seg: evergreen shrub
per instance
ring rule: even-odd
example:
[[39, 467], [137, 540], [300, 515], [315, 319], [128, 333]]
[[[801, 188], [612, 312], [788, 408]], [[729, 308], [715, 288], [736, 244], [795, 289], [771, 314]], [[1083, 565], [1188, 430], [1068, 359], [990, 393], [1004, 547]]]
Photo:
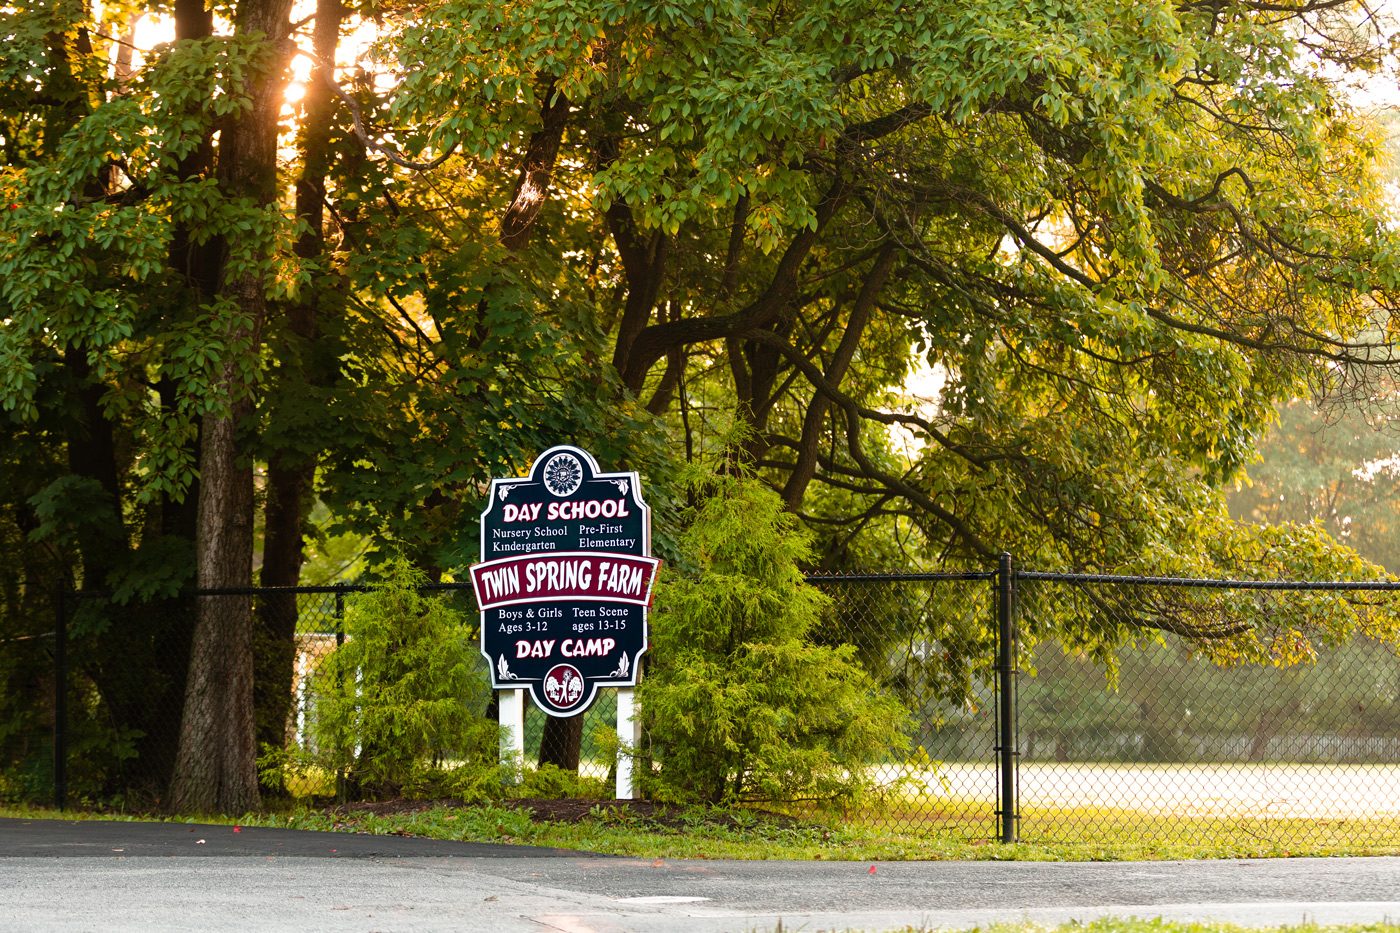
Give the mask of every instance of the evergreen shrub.
[[424, 596], [419, 589], [427, 577], [402, 556], [380, 568], [385, 580], [349, 605], [345, 619], [346, 642], [327, 656], [315, 675], [312, 745], [291, 763], [303, 769], [324, 768], [342, 776], [359, 797], [446, 796], [480, 799], [499, 794], [498, 726], [475, 711], [485, 706], [489, 690], [476, 648], [474, 627], [440, 597]]
[[907, 713], [891, 698], [880, 694], [873, 679], [857, 663], [853, 646], [817, 646], [807, 637], [828, 604], [827, 597], [804, 582], [799, 564], [810, 557], [810, 537], [771, 490], [745, 476], [708, 478], [679, 543], [691, 567], [681, 571], [668, 567], [658, 579], [647, 666], [636, 693], [645, 733], [639, 756], [660, 766], [640, 768], [645, 790], [660, 800], [717, 804], [804, 800], [835, 804], [850, 801], [872, 788], [869, 766], [906, 745]]

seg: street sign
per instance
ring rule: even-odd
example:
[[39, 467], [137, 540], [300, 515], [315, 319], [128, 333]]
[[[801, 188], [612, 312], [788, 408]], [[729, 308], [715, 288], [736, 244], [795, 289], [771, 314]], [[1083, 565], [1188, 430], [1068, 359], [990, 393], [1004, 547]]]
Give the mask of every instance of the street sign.
[[602, 686], [635, 686], [638, 662], [647, 645], [647, 613], [658, 561], [650, 556], [650, 517], [636, 472], [602, 473], [592, 456], [576, 446], [555, 446], [539, 455], [526, 478], [495, 479], [491, 482], [489, 503], [481, 515], [481, 562], [470, 569], [481, 615], [481, 650], [490, 666], [493, 687], [499, 690], [528, 689], [537, 706], [552, 717], [573, 716], [588, 709]]

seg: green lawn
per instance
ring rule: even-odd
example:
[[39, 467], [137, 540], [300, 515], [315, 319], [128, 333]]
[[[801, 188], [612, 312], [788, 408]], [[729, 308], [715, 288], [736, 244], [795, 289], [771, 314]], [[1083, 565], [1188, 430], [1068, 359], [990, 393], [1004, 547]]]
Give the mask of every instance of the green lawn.
[[[1111, 814], [1061, 810], [1049, 822], [1080, 822], [1094, 841], [1069, 843], [1032, 838], [1014, 845], [1002, 845], [988, 836], [968, 835], [964, 826], [911, 830], [876, 822], [811, 821], [798, 824], [768, 820], [747, 811], [687, 810], [679, 828], [652, 824], [611, 808], [599, 807], [589, 818], [577, 823], [533, 823], [525, 813], [498, 804], [460, 808], [434, 808], [417, 813], [379, 816], [362, 813], [340, 816], [303, 808], [210, 821], [320, 830], [407, 834], [446, 839], [524, 843], [654, 858], [817, 859], [869, 861], [908, 860], [1046, 860], [1051, 861], [1156, 860], [1400, 854], [1400, 829], [1389, 824], [1367, 827], [1362, 843], [1337, 841], [1318, 827], [1291, 822], [1268, 825], [1220, 820], [1170, 824], [1170, 832], [1151, 833], [1132, 821], [1115, 826]], [[82, 813], [0, 807], [0, 817], [140, 819], [146, 816], [105, 812]]]

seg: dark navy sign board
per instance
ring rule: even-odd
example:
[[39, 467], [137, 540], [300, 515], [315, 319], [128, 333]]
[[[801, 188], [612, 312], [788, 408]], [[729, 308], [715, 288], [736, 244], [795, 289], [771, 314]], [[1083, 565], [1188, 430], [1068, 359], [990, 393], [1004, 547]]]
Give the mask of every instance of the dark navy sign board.
[[589, 708], [601, 686], [635, 686], [639, 659], [647, 646], [647, 611], [658, 560], [650, 557], [650, 516], [635, 472], [602, 473], [591, 455], [575, 446], [556, 446], [536, 458], [528, 477], [492, 480], [488, 505], [481, 515], [481, 562], [470, 569], [481, 615], [481, 651], [489, 662], [494, 689], [528, 689], [539, 708], [555, 717], [573, 716]]

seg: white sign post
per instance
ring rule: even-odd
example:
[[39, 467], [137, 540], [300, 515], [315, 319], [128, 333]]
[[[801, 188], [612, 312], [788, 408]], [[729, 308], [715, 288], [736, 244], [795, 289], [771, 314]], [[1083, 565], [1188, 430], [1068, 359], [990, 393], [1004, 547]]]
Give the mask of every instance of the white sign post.
[[502, 763], [507, 764], [517, 776], [523, 768], [525, 751], [524, 744], [525, 691], [520, 689], [498, 690], [498, 717], [500, 728], [500, 755]]
[[635, 798], [632, 751], [636, 749], [640, 740], [640, 724], [636, 718], [634, 688], [619, 687], [617, 691], [617, 731], [620, 741], [627, 748], [619, 748], [616, 770], [616, 799], [630, 800]]

